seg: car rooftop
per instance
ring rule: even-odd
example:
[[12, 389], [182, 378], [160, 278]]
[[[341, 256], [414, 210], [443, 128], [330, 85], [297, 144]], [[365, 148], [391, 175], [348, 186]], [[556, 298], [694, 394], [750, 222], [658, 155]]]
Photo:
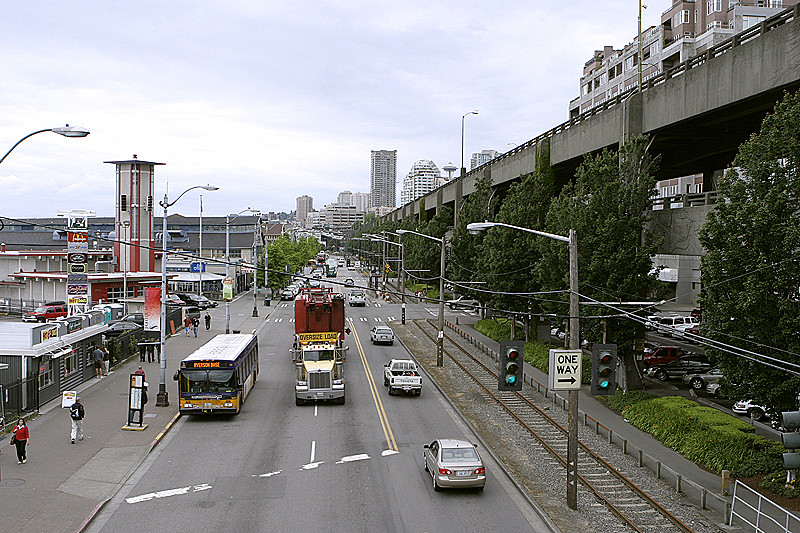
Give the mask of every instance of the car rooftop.
[[439, 439], [442, 447], [451, 448], [472, 448], [475, 446], [471, 443], [466, 441], [453, 439]]

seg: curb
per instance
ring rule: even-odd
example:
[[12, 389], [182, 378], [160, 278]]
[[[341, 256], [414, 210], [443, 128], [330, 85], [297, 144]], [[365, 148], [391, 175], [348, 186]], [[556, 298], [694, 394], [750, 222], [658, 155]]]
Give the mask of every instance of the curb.
[[417, 360], [413, 353], [405, 344], [401, 338], [397, 337], [400, 343], [412, 359], [416, 362], [418, 367], [435, 387], [453, 411], [471, 432], [481, 445], [483, 449], [489, 453], [497, 464], [501, 466], [502, 472], [523, 498], [529, 505], [535, 514], [549, 527], [551, 532], [556, 533], [560, 533], [561, 530], [538, 503], [531, 497], [527, 491], [514, 475], [510, 472], [505, 464], [494, 451], [492, 447], [487, 444], [476, 429], [451, 400], [449, 396], [443, 391], [436, 380], [432, 378], [421, 364]]
[[136, 470], [138, 469], [147, 457], [168, 432], [174, 424], [180, 418], [181, 413], [177, 412], [158, 435], [154, 439], [151, 443], [149, 452], [136, 467], [132, 469], [129, 475], [126, 479], [122, 480], [117, 489], [110, 497], [98, 503], [95, 507], [79, 526], [76, 533], [83, 533], [96, 517], [113, 498], [119, 490]]

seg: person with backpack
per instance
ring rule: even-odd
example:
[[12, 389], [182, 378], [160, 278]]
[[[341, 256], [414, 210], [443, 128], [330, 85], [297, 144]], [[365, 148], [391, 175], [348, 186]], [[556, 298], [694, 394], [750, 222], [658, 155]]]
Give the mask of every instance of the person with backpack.
[[198, 330], [200, 322], [198, 317], [193, 317], [191, 322], [194, 335], [195, 339], [197, 336]]
[[85, 410], [79, 398], [77, 398], [70, 408], [70, 416], [72, 421], [71, 438], [71, 443], [74, 444], [77, 437], [79, 440], [83, 440], [84, 436], [83, 429], [83, 420], [85, 416]]
[[27, 462], [27, 458], [26, 447], [29, 441], [29, 431], [24, 419], [20, 418], [17, 424], [12, 431], [13, 436], [12, 439], [12, 443], [16, 446], [16, 450], [18, 459], [18, 464], [22, 464]]

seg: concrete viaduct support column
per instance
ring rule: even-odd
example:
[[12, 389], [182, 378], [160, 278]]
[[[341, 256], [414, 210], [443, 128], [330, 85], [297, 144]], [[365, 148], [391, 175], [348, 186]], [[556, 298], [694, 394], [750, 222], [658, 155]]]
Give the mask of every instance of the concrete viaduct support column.
[[637, 92], [626, 98], [622, 103], [622, 119], [620, 141], [619, 145], [622, 146], [629, 140], [643, 133], [643, 96], [641, 92]]

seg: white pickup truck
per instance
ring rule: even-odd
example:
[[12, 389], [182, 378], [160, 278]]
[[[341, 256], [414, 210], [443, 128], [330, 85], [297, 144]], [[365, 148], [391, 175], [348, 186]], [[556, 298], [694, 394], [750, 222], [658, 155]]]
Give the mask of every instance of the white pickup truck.
[[389, 395], [393, 395], [395, 391], [412, 392], [418, 396], [421, 394], [422, 386], [422, 377], [414, 361], [410, 360], [393, 359], [384, 367], [384, 386], [388, 387], [388, 391]]

